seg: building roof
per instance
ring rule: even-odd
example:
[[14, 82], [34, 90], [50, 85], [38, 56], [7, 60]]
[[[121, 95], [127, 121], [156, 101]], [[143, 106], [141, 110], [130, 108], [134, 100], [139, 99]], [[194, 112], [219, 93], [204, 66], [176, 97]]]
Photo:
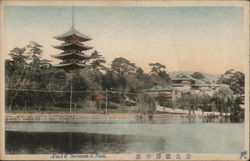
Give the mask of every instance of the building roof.
[[82, 68], [86, 67], [87, 65], [79, 63], [63, 63], [61, 64], [57, 64], [53, 66], [57, 68], [62, 68], [66, 70], [68, 70]]
[[151, 88], [146, 91], [153, 92], [168, 91], [173, 91], [173, 90], [177, 91], [178, 89], [174, 87], [167, 85], [162, 86], [160, 85], [156, 85]]
[[178, 74], [173, 78], [171, 79], [174, 80], [190, 80], [195, 81], [197, 80], [192, 77], [192, 76], [184, 74]]
[[88, 55], [72, 52], [70, 53], [63, 53], [55, 55], [51, 55], [52, 57], [63, 60], [63, 59], [72, 58], [72, 57], [75, 58], [82, 60], [85, 60], [90, 58], [90, 56], [86, 56]]
[[70, 29], [70, 30], [65, 33], [60, 35], [54, 36], [55, 39], [63, 41], [71, 39], [75, 39], [82, 42], [91, 40], [93, 38], [91, 38], [87, 36], [82, 34], [78, 31], [73, 28]]
[[219, 84], [211, 83], [210, 84], [203, 81], [197, 80], [199, 81], [195, 81], [197, 82], [192, 86], [203, 87], [220, 87], [225, 86], [223, 84]]
[[86, 50], [92, 49], [93, 47], [83, 45], [83, 44], [75, 42], [71, 42], [73, 43], [69, 43], [53, 46], [53, 47], [61, 50], [72, 49], [77, 49], [81, 51], [85, 51]]

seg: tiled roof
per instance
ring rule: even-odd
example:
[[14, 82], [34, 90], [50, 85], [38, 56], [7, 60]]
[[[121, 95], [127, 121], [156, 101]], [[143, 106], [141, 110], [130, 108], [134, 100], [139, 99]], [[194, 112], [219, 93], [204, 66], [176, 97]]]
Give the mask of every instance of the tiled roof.
[[85, 44], [76, 43], [72, 42], [72, 43], [63, 44], [59, 45], [55, 45], [52, 47], [59, 49], [64, 50], [68, 48], [73, 46], [77, 47], [82, 50], [88, 50], [94, 48], [92, 47], [83, 45]]
[[51, 55], [52, 57], [60, 59], [64, 59], [65, 57], [72, 56], [77, 56], [81, 59], [87, 59], [91, 57], [84, 54], [75, 53], [71, 52], [73, 53], [64, 53], [55, 55]]
[[60, 35], [54, 36], [54, 38], [59, 40], [63, 40], [67, 39], [67, 37], [73, 36], [73, 35], [77, 37], [78, 37], [78, 39], [82, 41], [86, 41], [91, 40], [91, 38], [87, 36], [82, 34], [78, 31], [73, 28], [72, 28], [67, 32], [65, 33]]
[[162, 86], [160, 85], [156, 85], [151, 88], [146, 91], [154, 92], [155, 90], [155, 92], [164, 91], [171, 91], [176, 90], [174, 91], [179, 90], [177, 88], [167, 85]]
[[174, 80], [197, 80], [192, 77], [192, 76], [184, 74], [177, 74], [176, 76], [171, 79]]
[[85, 64], [77, 63], [64, 63], [60, 64], [57, 64], [53, 66], [56, 67], [68, 67], [73, 66], [86, 67], [86, 65]]

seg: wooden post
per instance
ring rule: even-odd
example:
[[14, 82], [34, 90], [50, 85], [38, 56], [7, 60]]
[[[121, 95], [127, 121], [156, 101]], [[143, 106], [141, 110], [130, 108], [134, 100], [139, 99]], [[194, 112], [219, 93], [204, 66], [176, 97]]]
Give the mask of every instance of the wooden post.
[[27, 104], [25, 99], [25, 107], [24, 107], [26, 110], [26, 104]]
[[69, 149], [71, 153], [72, 150], [72, 135], [70, 131], [69, 136]]
[[71, 82], [71, 87], [70, 100], [70, 113], [72, 110], [71, 111], [72, 106], [72, 84]]
[[101, 102], [97, 103], [99, 104], [99, 111], [101, 111], [101, 104], [102, 106]]
[[107, 89], [105, 90], [106, 98], [106, 104], [105, 105], [106, 113], [107, 115], [107, 110], [108, 100]]

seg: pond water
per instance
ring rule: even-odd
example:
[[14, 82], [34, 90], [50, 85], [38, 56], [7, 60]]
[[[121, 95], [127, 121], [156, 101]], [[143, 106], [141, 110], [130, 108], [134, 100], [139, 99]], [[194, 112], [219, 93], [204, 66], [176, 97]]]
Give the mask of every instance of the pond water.
[[242, 151], [244, 151], [244, 123], [204, 123], [200, 120], [190, 120], [182, 118], [178, 119], [155, 119], [152, 121], [145, 120], [139, 121], [135, 119], [109, 119], [105, 120], [99, 119], [88, 119], [77, 122], [67, 123], [55, 123], [21, 122], [6, 123], [6, 154], [39, 154], [62, 153], [147, 153], [149, 152], [154, 153], [158, 152], [167, 153], [210, 153], [233, 154], [238, 154]]

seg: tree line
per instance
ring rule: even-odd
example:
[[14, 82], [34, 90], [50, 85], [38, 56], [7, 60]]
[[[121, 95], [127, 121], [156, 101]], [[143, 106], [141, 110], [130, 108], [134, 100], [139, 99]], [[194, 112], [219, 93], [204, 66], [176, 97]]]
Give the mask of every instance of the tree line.
[[[90, 56], [90, 59], [86, 61], [86, 67], [82, 69], [79, 69], [73, 72], [67, 72], [62, 69], [55, 69], [51, 61], [42, 58], [43, 52], [43, 46], [32, 40], [29, 44], [22, 48], [16, 47], [9, 52], [10, 59], [6, 59], [5, 64], [5, 80], [7, 89], [23, 89], [38, 90], [61, 91], [69, 91], [72, 83], [73, 91], [90, 91], [105, 90], [118, 91], [130, 93], [134, 93], [139, 92], [156, 84], [164, 85], [169, 83], [170, 78], [166, 71], [166, 67], [159, 63], [150, 63], [151, 71], [150, 73], [145, 73], [142, 68], [138, 67], [127, 59], [122, 57], [116, 58], [111, 62], [110, 66], [107, 65], [104, 57], [97, 51], [93, 51]], [[6, 103], [10, 106], [16, 105], [20, 106], [29, 105], [29, 106], [44, 105], [50, 104], [54, 100], [59, 99], [64, 100], [69, 97], [69, 93], [58, 94], [53, 98], [49, 95], [44, 95], [38, 92], [34, 92], [32, 93], [25, 91], [20, 94], [20, 91], [11, 90], [6, 90]], [[83, 100], [91, 95], [87, 93], [76, 93], [74, 96], [74, 101]], [[111, 101], [119, 103], [118, 96], [113, 95]]]
[[[137, 93], [142, 92], [146, 89], [150, 88], [154, 85], [169, 85], [171, 80], [166, 68], [166, 66], [158, 62], [149, 64], [151, 71], [148, 73], [144, 72], [142, 68], [139, 67], [134, 63], [122, 57], [115, 58], [108, 66], [104, 57], [97, 51], [93, 51], [86, 63], [86, 67], [73, 72], [66, 72], [62, 69], [55, 69], [51, 61], [42, 58], [43, 52], [43, 46], [33, 41], [32, 41], [23, 48], [16, 47], [9, 52], [10, 59], [6, 59], [5, 63], [6, 101], [6, 105], [11, 108], [15, 106], [47, 106], [56, 103], [56, 100], [61, 100], [67, 102], [70, 94], [69, 92], [63, 93], [59, 93], [55, 95], [48, 94], [44, 94], [40, 92], [33, 92], [13, 90], [7, 90], [10, 89], [25, 89], [36, 90], [59, 91], [69, 91], [72, 85], [74, 91], [100, 91], [104, 90], [117, 91], [129, 93]], [[193, 110], [197, 107], [201, 107], [205, 111], [212, 103], [216, 106], [217, 110], [223, 112], [228, 111], [228, 108], [235, 109], [244, 101], [244, 74], [240, 72], [230, 69], [220, 76], [217, 82], [219, 84], [227, 84], [230, 88], [223, 88], [215, 92], [213, 97], [206, 95], [185, 95], [173, 102], [180, 107], [186, 106]], [[73, 101], [79, 103], [86, 99], [93, 97], [93, 93], [82, 93], [74, 93]], [[110, 95], [109, 101], [117, 103], [120, 103], [121, 96], [116, 94], [114, 95]], [[194, 72], [191, 76], [196, 79], [204, 79], [205, 77], [200, 72]], [[138, 100], [144, 100], [150, 96], [144, 95], [139, 96]], [[153, 104], [148, 110], [152, 112], [156, 108]], [[151, 100], [148, 104], [152, 104]]]

